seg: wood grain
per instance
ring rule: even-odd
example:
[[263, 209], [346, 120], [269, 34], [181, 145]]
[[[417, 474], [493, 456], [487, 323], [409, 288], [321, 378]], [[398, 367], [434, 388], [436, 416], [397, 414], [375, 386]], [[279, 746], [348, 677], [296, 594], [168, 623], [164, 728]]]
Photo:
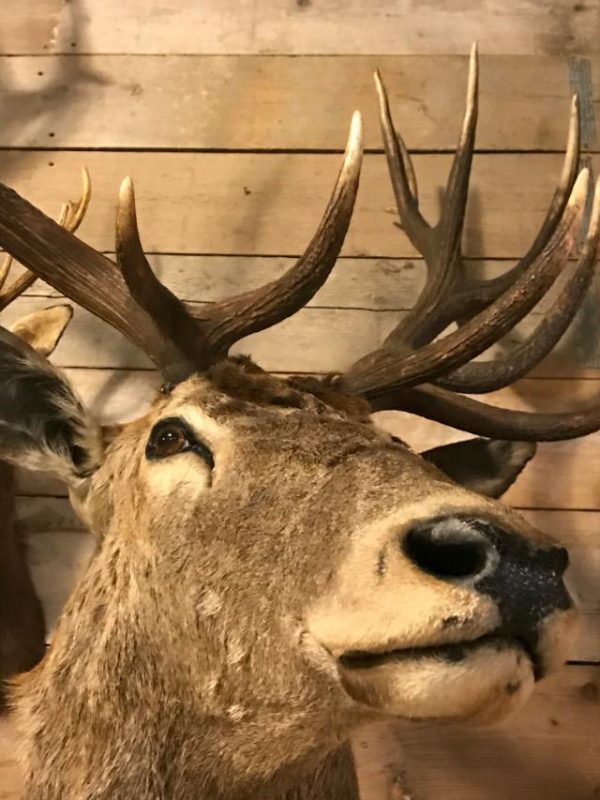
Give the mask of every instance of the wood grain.
[[[425, 280], [426, 269], [423, 261], [418, 259], [364, 259], [344, 258], [339, 260], [324, 286], [306, 306], [315, 311], [301, 316], [307, 330], [295, 331], [296, 323], [291, 320], [281, 331], [277, 327], [259, 338], [286, 352], [286, 363], [272, 369], [301, 369], [293, 364], [298, 352], [294, 342], [298, 337], [308, 339], [302, 353], [312, 355], [311, 336], [318, 337], [320, 333], [317, 309], [334, 309], [338, 324], [327, 337], [328, 341], [357, 324], [351, 316], [346, 323], [339, 313], [343, 308], [362, 312], [353, 317], [363, 320], [357, 326], [357, 336], [365, 331], [366, 311], [394, 312], [378, 318], [383, 327], [392, 324], [414, 305]], [[264, 284], [279, 277], [294, 264], [294, 259], [272, 257], [167, 255], [149, 255], [154, 272], [177, 296], [188, 301], [216, 302]], [[595, 311], [600, 286], [596, 282], [590, 289], [587, 300], [568, 333], [550, 356], [532, 373], [555, 377], [582, 377], [582, 369], [598, 367], [597, 355], [600, 344], [600, 321]], [[535, 308], [531, 316], [504, 340], [501, 349], [505, 351], [521, 340], [550, 308], [562, 284], [560, 279]], [[11, 321], [35, 307], [48, 305], [61, 295], [40, 280], [27, 292], [27, 296], [45, 299], [16, 303], [5, 319]], [[465, 262], [469, 275], [488, 279], [496, 277], [508, 268], [507, 261], [474, 260]], [[320, 368], [318, 359], [302, 369], [339, 370], [342, 360]], [[334, 344], [335, 358], [352, 361], [356, 351], [339, 353]], [[293, 341], [281, 348], [280, 336], [285, 336], [291, 324]], [[362, 352], [380, 343], [368, 339], [357, 345]], [[79, 334], [85, 333], [80, 326], [88, 324], [79, 320], [79, 313], [76, 318]], [[68, 357], [64, 346], [59, 351], [58, 358]], [[134, 351], [130, 349], [132, 364], [136, 364]], [[249, 346], [246, 342], [241, 345], [242, 351]], [[102, 334], [99, 326], [95, 339]], [[491, 352], [500, 352], [500, 347]]]
[[[80, 167], [86, 163], [92, 175], [93, 195], [91, 206], [80, 230], [82, 238], [98, 249], [113, 249], [114, 212], [119, 183], [129, 173], [136, 183], [141, 236], [146, 252], [263, 255], [299, 255], [307, 246], [320, 220], [340, 165], [340, 155], [240, 153], [192, 153], [0, 151], [0, 178], [48, 213], [57, 215], [62, 200], [80, 193]], [[465, 254], [476, 257], [498, 258], [522, 256], [533, 240], [542, 221], [560, 173], [562, 158], [559, 154], [481, 154], [475, 160], [465, 234]], [[355, 214], [342, 252], [347, 256], [407, 257], [416, 255], [403, 234], [394, 225], [395, 211], [384, 155], [367, 155], [365, 159]], [[420, 178], [423, 211], [435, 221], [451, 160], [449, 155], [418, 155], [414, 162]], [[600, 157], [592, 156], [592, 167]]]
[[0, 53], [44, 53], [49, 51], [53, 43], [61, 13], [64, 9], [64, 0], [27, 0], [26, 4], [13, 0], [4, 0], [1, 7]]
[[392, 723], [371, 728], [355, 738], [355, 747], [364, 800], [379, 800], [390, 797], [390, 784], [394, 776], [398, 778], [397, 788], [405, 793], [394, 795], [406, 800], [496, 800], [594, 800], [600, 786], [600, 763], [597, 738], [600, 689], [600, 667], [569, 667], [539, 686], [524, 709], [500, 728], [487, 730], [464, 726], [440, 726]]
[[[307, 304], [309, 308], [347, 309], [402, 312], [413, 307], [425, 282], [426, 266], [422, 258], [364, 258], [342, 257], [338, 261], [323, 286]], [[148, 259], [155, 273], [166, 286], [182, 300], [194, 302], [218, 302], [238, 293], [254, 289], [280, 277], [295, 264], [296, 258], [274, 256], [204, 255], [164, 254], [148, 254]], [[512, 261], [488, 259], [469, 259], [464, 264], [469, 277], [487, 279], [496, 278], [512, 266]], [[60, 293], [39, 279], [25, 293], [25, 297], [60, 298]], [[536, 308], [535, 312], [544, 313], [551, 307], [554, 295], [551, 289]], [[11, 275], [15, 278], [25, 270], [15, 263]], [[107, 255], [115, 261], [114, 252]]]
[[[58, 52], [121, 53], [274, 53], [302, 54], [385, 53], [466, 53], [474, 40], [478, 40], [483, 50], [490, 53], [598, 53], [599, 30], [596, 2], [575, 4], [569, 0], [488, 0], [484, 3], [468, 0], [414, 2], [410, 0], [372, 0], [367, 4], [358, 0], [295, 0], [204, 0], [201, 4], [191, 0], [149, 4], [144, 0], [80, 0], [64, 5], [53, 50]], [[15, 43], [4, 42], [5, 52], [39, 52], [39, 35], [29, 39], [20, 37]], [[14, 0], [5, 0], [14, 15], [23, 14], [23, 5]]]
[[[467, 73], [467, 58], [460, 56], [362, 56], [339, 57], [166, 56], [73, 56], [66, 58], [57, 56], [0, 58], [0, 76], [4, 84], [0, 146], [13, 147], [268, 150], [340, 150], [344, 144], [351, 112], [359, 108], [365, 117], [365, 147], [382, 149], [378, 114], [372, 74], [378, 67], [386, 80], [396, 122], [411, 150], [455, 150], [462, 119]], [[476, 147], [485, 150], [562, 150], [565, 146], [571, 88], [564, 58], [532, 57], [481, 56], [480, 109]], [[600, 90], [596, 82], [592, 103], [597, 115], [600, 104]], [[598, 73], [598, 61], [593, 60], [592, 74]]]

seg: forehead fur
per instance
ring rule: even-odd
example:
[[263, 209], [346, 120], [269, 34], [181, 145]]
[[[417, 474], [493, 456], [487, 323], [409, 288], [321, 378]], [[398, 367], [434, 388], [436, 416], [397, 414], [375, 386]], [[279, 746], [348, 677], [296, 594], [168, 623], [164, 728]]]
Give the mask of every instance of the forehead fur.
[[[184, 402], [201, 401], [207, 413], [216, 418], [240, 414], [246, 416], [258, 413], [260, 409], [271, 408], [306, 411], [322, 417], [343, 418], [357, 422], [370, 423], [370, 408], [362, 398], [337, 391], [330, 380], [304, 376], [284, 378], [268, 374], [246, 357], [237, 357], [220, 362], [202, 375], [193, 376], [169, 392], [168, 397]], [[158, 398], [154, 408], [164, 407], [164, 398]]]

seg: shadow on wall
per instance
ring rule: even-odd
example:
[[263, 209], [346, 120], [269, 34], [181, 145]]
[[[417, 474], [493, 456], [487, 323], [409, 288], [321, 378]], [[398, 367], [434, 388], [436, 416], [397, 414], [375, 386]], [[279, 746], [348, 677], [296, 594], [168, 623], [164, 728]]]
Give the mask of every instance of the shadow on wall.
[[[78, 95], [90, 83], [102, 83], [103, 78], [95, 72], [80, 58], [74, 58], [67, 54], [35, 58], [28, 56], [16, 56], [0, 59], [0, 120], [1, 142], [5, 147], [11, 148], [11, 159], [3, 159], [0, 152], [0, 180], [10, 183], [13, 174], [27, 168], [30, 157], [29, 150], [40, 147], [52, 148], [55, 124], [64, 129], [77, 125], [77, 118], [70, 109]], [[81, 12], [79, 0], [72, 0], [64, 5], [59, 22], [62, 36], [69, 36], [74, 43], [79, 40]], [[19, 88], [15, 85], [17, 77], [24, 64], [30, 65], [35, 74], [24, 78], [28, 88]], [[14, 150], [20, 151], [20, 156], [15, 159]], [[22, 14], [26, 25], [26, 9]], [[37, 88], [29, 88], [35, 84]]]

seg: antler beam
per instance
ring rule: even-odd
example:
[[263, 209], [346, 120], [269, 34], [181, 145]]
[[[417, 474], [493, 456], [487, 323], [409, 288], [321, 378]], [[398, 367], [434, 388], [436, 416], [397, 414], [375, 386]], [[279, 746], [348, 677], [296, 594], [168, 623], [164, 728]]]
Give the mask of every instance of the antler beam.
[[[82, 168], [82, 192], [77, 202], [68, 201], [62, 205], [61, 212], [57, 223], [66, 230], [73, 233], [78, 229], [84, 217], [88, 207], [91, 195], [91, 186], [89, 174], [86, 168]], [[14, 258], [8, 253], [0, 267], [0, 311], [5, 308], [32, 285], [37, 279], [37, 275], [27, 270], [7, 287], [4, 286], [9, 274]]]
[[[432, 228], [419, 211], [416, 176], [406, 145], [394, 128], [387, 94], [379, 73], [375, 74], [383, 139], [402, 229], [425, 260], [427, 271], [426, 283], [416, 303], [378, 349], [357, 361], [336, 383], [339, 387], [364, 395], [375, 409], [403, 409], [479, 435], [536, 441], [576, 437], [600, 428], [600, 404], [577, 413], [537, 414], [496, 408], [458, 394], [462, 392], [485, 393], [506, 386], [524, 375], [552, 350], [574, 317], [593, 278], [599, 241], [600, 184], [596, 185], [590, 222], [580, 258], [548, 313], [528, 339], [507, 356], [493, 361], [475, 362], [471, 361], [505, 334], [535, 306], [567, 264], [577, 241], [589, 195], [589, 176], [587, 170], [578, 171], [580, 126], [578, 97], [572, 99], [567, 147], [561, 176], [542, 226], [525, 256], [502, 276], [488, 281], [468, 277], [461, 253], [461, 241], [475, 138], [478, 79], [477, 49], [473, 47], [470, 59], [466, 109], [458, 146], [449, 177], [440, 218]], [[453, 322], [458, 323], [458, 330], [436, 339]]]
[[195, 310], [176, 298], [155, 276], [143, 252], [138, 231], [132, 182], [126, 178], [121, 188], [116, 227], [117, 264], [75, 238], [8, 188], [0, 185], [0, 244], [34, 272], [60, 291], [122, 332], [148, 354], [169, 382], [175, 383], [225, 357], [230, 346], [244, 336], [267, 327], [289, 316], [306, 303], [322, 285], [335, 263], [348, 229], [358, 188], [362, 156], [362, 126], [360, 114], [356, 112], [353, 117], [343, 163], [334, 190], [319, 227], [303, 256], [278, 280], [234, 298]]

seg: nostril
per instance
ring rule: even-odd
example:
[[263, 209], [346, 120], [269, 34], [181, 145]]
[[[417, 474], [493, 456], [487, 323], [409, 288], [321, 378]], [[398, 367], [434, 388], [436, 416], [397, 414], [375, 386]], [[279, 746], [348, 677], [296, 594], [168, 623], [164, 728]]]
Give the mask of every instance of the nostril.
[[444, 518], [419, 525], [409, 530], [402, 542], [402, 548], [407, 558], [422, 570], [435, 576], [445, 579], [459, 579], [478, 577], [485, 571], [494, 550], [492, 544], [465, 521], [453, 518]]
[[550, 552], [553, 563], [553, 568], [557, 573], [559, 575], [563, 575], [569, 565], [569, 554], [565, 547], [553, 547]]

